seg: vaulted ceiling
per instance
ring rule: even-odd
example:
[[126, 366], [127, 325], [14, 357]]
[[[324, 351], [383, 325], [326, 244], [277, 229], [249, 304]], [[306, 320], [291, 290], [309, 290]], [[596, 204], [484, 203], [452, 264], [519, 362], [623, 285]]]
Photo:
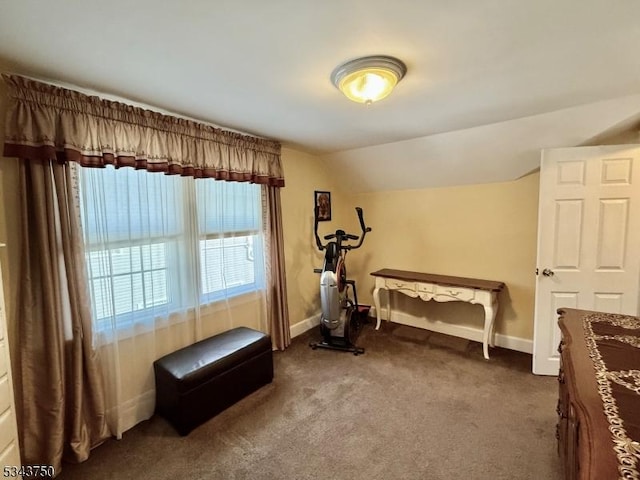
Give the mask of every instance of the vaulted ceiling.
[[[125, 0], [0, 0], [0, 62], [8, 71], [120, 97], [221, 126], [280, 140], [283, 145], [313, 153], [346, 174], [345, 186], [356, 191], [410, 188], [510, 180], [536, 168], [541, 148], [580, 145], [622, 124], [634, 128], [640, 105], [640, 63], [637, 52], [640, 44], [640, 3], [636, 0], [476, 0], [331, 0], [320, 2], [296, 0], [187, 0], [183, 1]], [[369, 107], [347, 101], [330, 82], [329, 75], [340, 62], [371, 54], [393, 55], [405, 61], [409, 72], [390, 97]]]

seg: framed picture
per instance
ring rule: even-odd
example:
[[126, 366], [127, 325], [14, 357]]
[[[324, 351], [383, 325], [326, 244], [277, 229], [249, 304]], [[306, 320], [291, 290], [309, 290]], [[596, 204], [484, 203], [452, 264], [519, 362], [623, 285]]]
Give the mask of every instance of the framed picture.
[[326, 191], [315, 191], [315, 210], [317, 215], [318, 221], [331, 221], [331, 196], [330, 192]]

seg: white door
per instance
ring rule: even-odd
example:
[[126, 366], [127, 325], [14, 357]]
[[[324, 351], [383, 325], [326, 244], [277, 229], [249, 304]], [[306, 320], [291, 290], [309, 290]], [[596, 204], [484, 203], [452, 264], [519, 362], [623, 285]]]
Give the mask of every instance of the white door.
[[558, 347], [560, 334], [557, 324], [557, 308], [565, 307], [637, 315], [639, 304], [640, 260], [640, 145], [605, 146], [553, 149], [543, 150], [541, 164], [538, 233], [538, 270], [535, 307], [533, 373], [553, 376], [558, 373], [559, 363]]

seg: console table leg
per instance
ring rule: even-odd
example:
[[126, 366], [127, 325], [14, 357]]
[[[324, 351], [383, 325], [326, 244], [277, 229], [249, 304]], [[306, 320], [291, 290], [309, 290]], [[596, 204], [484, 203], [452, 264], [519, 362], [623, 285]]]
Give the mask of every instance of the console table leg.
[[[496, 310], [494, 307], [494, 302], [490, 301], [484, 305], [485, 315], [485, 319], [483, 335], [483, 353], [485, 359], [489, 360], [489, 340], [492, 335], [493, 324], [495, 319], [496, 314]], [[493, 339], [490, 340], [493, 346]]]
[[376, 326], [376, 330], [379, 330], [381, 323], [380, 307], [379, 292], [380, 288], [376, 287], [373, 292], [373, 299], [376, 310], [376, 317], [377, 321]]
[[387, 322], [391, 322], [391, 297], [390, 290], [386, 288], [387, 293], [386, 296], [387, 300], [386, 307], [386, 316]]
[[492, 303], [493, 312], [493, 316], [489, 336], [489, 346], [494, 348], [495, 344], [495, 320], [497, 315], [498, 307], [498, 302], [496, 297]]

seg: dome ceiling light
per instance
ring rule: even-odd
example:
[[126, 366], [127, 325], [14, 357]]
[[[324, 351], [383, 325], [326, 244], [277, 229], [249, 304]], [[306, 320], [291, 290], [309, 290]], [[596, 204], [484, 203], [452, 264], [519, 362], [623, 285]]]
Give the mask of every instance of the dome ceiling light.
[[404, 76], [407, 70], [403, 62], [393, 57], [387, 56], [369, 56], [352, 60], [337, 67], [331, 74], [331, 79], [334, 85], [350, 100], [368, 105], [389, 95], [395, 86]]

